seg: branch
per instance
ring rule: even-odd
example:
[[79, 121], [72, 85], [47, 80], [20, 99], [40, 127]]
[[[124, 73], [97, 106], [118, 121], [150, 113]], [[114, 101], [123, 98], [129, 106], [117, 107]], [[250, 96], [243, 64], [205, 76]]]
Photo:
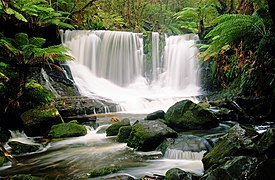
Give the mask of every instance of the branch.
[[90, 6], [93, 5], [94, 2], [98, 0], [92, 0], [88, 2], [88, 3], [78, 10], [71, 13], [70, 16], [75, 15], [73, 14], [77, 14], [81, 12]]

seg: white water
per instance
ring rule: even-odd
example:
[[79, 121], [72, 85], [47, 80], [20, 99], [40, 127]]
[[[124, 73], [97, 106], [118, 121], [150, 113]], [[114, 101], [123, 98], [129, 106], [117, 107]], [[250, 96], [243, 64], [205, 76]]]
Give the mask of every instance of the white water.
[[120, 110], [133, 113], [147, 113], [159, 110], [166, 110], [176, 102], [183, 99], [189, 99], [196, 101], [194, 97], [200, 95], [200, 88], [198, 59], [196, 58], [197, 50], [193, 45], [198, 38], [194, 35], [172, 36], [166, 38], [165, 53], [162, 60], [157, 52], [159, 49], [158, 35], [154, 33], [154, 38], [153, 48], [152, 73], [153, 81], [150, 81], [143, 76], [143, 39], [141, 34], [126, 32], [100, 31], [65, 31], [63, 38], [63, 43], [71, 49], [71, 53], [77, 60], [68, 63], [71, 69], [75, 82], [79, 89], [82, 95], [95, 98], [102, 97], [116, 102], [121, 106]]

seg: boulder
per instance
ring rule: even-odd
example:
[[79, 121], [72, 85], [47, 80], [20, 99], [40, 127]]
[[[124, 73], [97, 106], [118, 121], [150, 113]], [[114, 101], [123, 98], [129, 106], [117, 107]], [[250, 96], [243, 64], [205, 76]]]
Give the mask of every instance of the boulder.
[[208, 110], [197, 104], [196, 104], [189, 100], [184, 100], [174, 104], [174, 105], [169, 108], [165, 115], [165, 120], [167, 125], [177, 131], [194, 130], [208, 129], [216, 127], [219, 125], [219, 120], [214, 116], [212, 112]]
[[150, 121], [144, 120], [137, 120], [132, 127], [132, 132], [131, 130], [130, 136], [127, 143], [128, 146], [141, 151], [150, 151], [154, 150], [162, 143], [165, 138], [169, 138], [169, 137], [173, 138], [177, 137], [177, 133], [174, 130], [170, 128], [161, 121], [159, 120]]
[[47, 105], [36, 109], [32, 109], [25, 112], [21, 115], [22, 123], [23, 121], [24, 131], [27, 136], [44, 136], [48, 134], [52, 125], [62, 123], [62, 119], [58, 111], [55, 107], [54, 105]]
[[21, 142], [15, 141], [12, 141], [8, 142], [8, 144], [11, 148], [13, 153], [18, 154], [27, 153], [34, 152], [40, 149], [41, 146], [38, 144], [26, 144]]
[[124, 126], [130, 126], [130, 120], [127, 118], [124, 119], [120, 121], [116, 122], [108, 127], [106, 130], [106, 135], [109, 136], [116, 136], [118, 133], [120, 128]]
[[275, 165], [273, 161], [263, 158], [254, 157], [248, 156], [234, 156], [227, 158], [227, 160], [221, 165], [216, 168], [208, 170], [201, 179], [202, 180], [219, 180], [221, 179], [226, 180], [239, 179], [239, 180], [243, 179], [254, 180], [258, 179], [265, 180], [274, 179], [275, 175]]
[[76, 123], [78, 122], [74, 121], [72, 121], [68, 123], [63, 123], [55, 125], [52, 126], [50, 131], [48, 135], [48, 137], [53, 138], [57, 138], [74, 137], [83, 136], [87, 134], [87, 129], [82, 125]]
[[156, 111], [147, 115], [145, 118], [145, 120], [151, 120], [164, 119], [165, 113], [163, 110], [159, 110], [157, 111]]
[[128, 141], [129, 136], [131, 132], [132, 128], [131, 126], [124, 126], [120, 127], [118, 134], [116, 138], [116, 141], [122, 143], [127, 143]]
[[271, 128], [264, 132], [262, 136], [256, 143], [256, 145], [259, 150], [263, 155], [267, 155], [267, 157], [271, 159], [275, 159], [275, 128]]
[[252, 139], [253, 138], [259, 134], [251, 127], [237, 124], [230, 129], [229, 129], [228, 133], [219, 139], [217, 143], [210, 152], [205, 155], [202, 160], [204, 167], [205, 170], [209, 169], [212, 166], [218, 166], [223, 163], [226, 157], [236, 156], [240, 156], [244, 155], [249, 156], [256, 156], [259, 154]]
[[198, 176], [188, 172], [185, 172], [184, 170], [177, 168], [171, 168], [173, 169], [169, 169], [166, 173], [165, 176], [165, 180], [195, 180], [200, 178]]
[[174, 150], [184, 152], [188, 151], [189, 152], [202, 152], [210, 151], [212, 147], [212, 146], [205, 138], [193, 135], [180, 135], [178, 138], [174, 139], [169, 138], [165, 139], [157, 149], [158, 150], [159, 150], [164, 154], [166, 155], [170, 153], [166, 151], [170, 151]]
[[118, 172], [120, 169], [121, 171], [121, 168], [117, 166], [113, 165], [108, 166], [110, 167], [105, 167], [97, 169], [94, 169], [88, 172], [87, 174], [89, 178], [92, 178], [105, 175], [112, 174]]

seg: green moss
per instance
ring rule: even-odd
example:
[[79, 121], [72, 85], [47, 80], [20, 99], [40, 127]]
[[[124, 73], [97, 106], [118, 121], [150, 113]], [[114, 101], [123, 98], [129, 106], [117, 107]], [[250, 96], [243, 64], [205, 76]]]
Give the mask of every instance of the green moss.
[[117, 136], [116, 139], [117, 142], [125, 143], [127, 142], [132, 129], [132, 127], [130, 126], [124, 126], [120, 128]]
[[102, 176], [105, 175], [114, 173], [120, 171], [118, 170], [122, 170], [118, 167], [116, 166], [112, 166], [110, 167], [105, 167], [100, 169], [96, 169], [92, 170], [89, 172], [87, 174], [89, 178], [94, 177]]
[[52, 127], [47, 137], [56, 138], [73, 137], [82, 136], [87, 134], [87, 131], [85, 127], [74, 122], [68, 122], [70, 123], [65, 123], [54, 125]]
[[122, 121], [118, 122], [115, 123], [110, 126], [106, 129], [106, 132], [107, 136], [114, 136], [118, 134], [120, 128], [124, 126], [130, 126], [130, 120], [128, 119], [123, 119]]
[[1, 152], [0, 154], [0, 168], [4, 163], [8, 162], [7, 161], [6, 157], [1, 155]]

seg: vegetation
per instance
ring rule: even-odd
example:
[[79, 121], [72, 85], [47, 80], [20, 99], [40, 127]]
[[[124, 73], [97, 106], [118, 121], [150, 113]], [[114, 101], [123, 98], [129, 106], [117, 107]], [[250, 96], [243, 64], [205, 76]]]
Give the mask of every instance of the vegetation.
[[270, 0], [177, 0], [114, 0], [110, 1], [98, 0], [8, 0], [0, 0], [0, 22], [4, 24], [0, 29], [0, 75], [1, 111], [4, 112], [18, 107], [30, 98], [39, 94], [39, 97], [35, 103], [29, 103], [27, 107], [48, 103], [52, 100], [50, 93], [34, 81], [27, 81], [32, 67], [52, 66], [56, 69], [60, 69], [57, 62], [71, 59], [63, 53], [67, 50], [59, 45], [54, 45], [60, 43], [57, 37], [47, 32], [54, 32], [57, 36], [59, 28], [68, 29], [92, 29], [143, 32], [148, 38], [147, 31], [162, 32], [170, 34], [197, 33], [201, 36], [201, 50], [200, 57], [204, 60], [203, 65], [209, 66], [210, 76], [207, 76], [209, 82], [215, 82], [216, 87], [227, 90], [229, 94], [241, 92], [250, 95], [274, 95], [274, 53], [272, 49], [274, 45], [275, 4]]

